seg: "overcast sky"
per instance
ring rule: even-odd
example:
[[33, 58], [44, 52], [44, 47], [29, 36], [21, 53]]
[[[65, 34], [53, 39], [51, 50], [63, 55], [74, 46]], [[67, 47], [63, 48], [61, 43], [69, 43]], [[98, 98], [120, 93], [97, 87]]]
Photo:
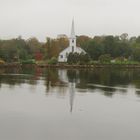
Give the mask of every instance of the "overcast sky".
[[41, 41], [45, 40], [46, 36], [55, 37], [59, 34], [64, 34], [69, 35], [73, 16], [75, 20], [75, 29], [77, 35], [86, 35], [90, 36], [101, 35], [119, 35], [126, 32], [130, 36], [134, 36], [140, 35], [140, 0], [0, 0], [0, 38], [4, 39], [18, 37], [20, 34], [23, 38], [27, 38], [35, 36]]

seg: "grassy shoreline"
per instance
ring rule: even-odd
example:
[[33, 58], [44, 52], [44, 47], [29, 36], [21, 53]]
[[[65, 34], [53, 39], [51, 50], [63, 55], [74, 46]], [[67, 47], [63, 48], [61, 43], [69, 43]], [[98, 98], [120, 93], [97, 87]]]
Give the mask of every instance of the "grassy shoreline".
[[1, 63], [0, 68], [8, 68], [6, 67], [10, 68], [21, 67], [27, 66], [31, 67], [29, 66], [34, 67], [49, 68], [78, 68], [76, 69], [80, 68], [78, 69], [82, 68], [86, 69], [99, 68], [140, 68], [140, 64], [87, 64], [83, 65], [71, 64], [72, 65], [68, 64], [58, 64], [54, 65], [46, 64], [15, 64], [9, 63], [11, 64], [2, 64]]

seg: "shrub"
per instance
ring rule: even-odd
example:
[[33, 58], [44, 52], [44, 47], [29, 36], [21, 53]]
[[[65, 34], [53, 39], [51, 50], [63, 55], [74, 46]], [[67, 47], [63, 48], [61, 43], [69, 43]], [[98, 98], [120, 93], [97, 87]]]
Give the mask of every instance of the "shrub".
[[88, 64], [90, 60], [90, 59], [88, 54], [80, 53], [82, 54], [76, 53], [70, 53], [68, 56], [67, 60], [68, 64], [82, 64], [80, 65], [84, 64]]
[[52, 57], [48, 62], [48, 64], [52, 65], [56, 65], [58, 62], [56, 57]]
[[98, 61], [93, 61], [92, 59], [89, 63], [90, 65], [99, 64]]
[[81, 53], [80, 55], [80, 59], [78, 60], [80, 60], [80, 64], [89, 64], [90, 60], [90, 58], [88, 54]]
[[110, 63], [111, 62], [111, 58], [110, 54], [104, 54], [106, 55], [101, 55], [99, 58], [100, 63]]
[[81, 56], [77, 53], [69, 53], [67, 60], [67, 63], [70, 64], [78, 64], [80, 57]]
[[33, 59], [27, 59], [29, 60], [24, 60], [20, 62], [23, 64], [36, 64], [36, 61]]

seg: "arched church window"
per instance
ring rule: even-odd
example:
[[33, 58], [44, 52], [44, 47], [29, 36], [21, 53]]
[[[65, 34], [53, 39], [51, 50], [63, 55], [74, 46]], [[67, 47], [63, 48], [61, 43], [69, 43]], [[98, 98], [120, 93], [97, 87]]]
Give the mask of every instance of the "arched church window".
[[72, 43], [74, 43], [74, 40], [72, 40]]

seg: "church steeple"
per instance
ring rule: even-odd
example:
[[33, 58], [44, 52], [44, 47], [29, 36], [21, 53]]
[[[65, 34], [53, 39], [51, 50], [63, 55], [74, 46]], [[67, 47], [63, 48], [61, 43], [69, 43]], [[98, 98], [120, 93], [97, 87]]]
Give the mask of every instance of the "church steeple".
[[76, 38], [74, 26], [74, 20], [73, 18], [72, 23], [71, 34], [69, 42], [72, 54], [73, 53], [76, 51]]
[[74, 24], [74, 20], [73, 18], [72, 23], [71, 34], [71, 38], [75, 38], [75, 31]]

